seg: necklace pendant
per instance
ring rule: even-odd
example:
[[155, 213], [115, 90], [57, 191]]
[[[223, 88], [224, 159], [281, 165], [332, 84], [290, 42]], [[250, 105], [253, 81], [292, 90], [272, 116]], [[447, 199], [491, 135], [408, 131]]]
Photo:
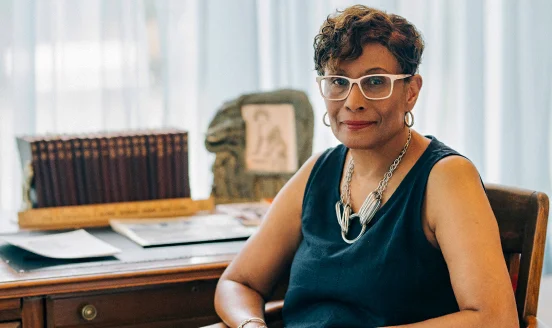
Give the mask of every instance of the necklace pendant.
[[[350, 159], [345, 178], [345, 182], [342, 189], [341, 199], [336, 202], [336, 211], [337, 219], [340, 225], [342, 238], [346, 243], [351, 244], [359, 240], [366, 230], [367, 225], [370, 223], [381, 205], [383, 197], [383, 193], [387, 186], [389, 180], [405, 154], [409, 146], [411, 140], [412, 134], [410, 129], [408, 129], [408, 137], [403, 149], [399, 155], [391, 165], [388, 171], [380, 182], [377, 189], [370, 193], [363, 203], [358, 213], [352, 213], [352, 209], [350, 205], [350, 185], [354, 168], [354, 158]], [[350, 220], [358, 218], [361, 225], [361, 231], [355, 239], [349, 240], [347, 236]]]
[[366, 226], [364, 225], [361, 226], [361, 231], [358, 236], [354, 239], [350, 240], [347, 238], [346, 233], [345, 234], [342, 230], [342, 238], [346, 243], [351, 244], [352, 244], [361, 238], [365, 232], [366, 228]]
[[[369, 194], [358, 213], [352, 213], [352, 207], [348, 204], [343, 204], [340, 200], [336, 202], [336, 213], [338, 221], [340, 225], [342, 238], [346, 243], [351, 244], [360, 239], [365, 232], [368, 224], [370, 223], [380, 206], [382, 201], [381, 193], [374, 191]], [[358, 218], [361, 225], [361, 231], [357, 237], [351, 240], [347, 238], [350, 221], [356, 218]], [[343, 206], [343, 212], [341, 209]]]
[[[337, 219], [341, 229], [342, 233], [343, 233], [347, 234], [349, 226], [349, 222], [351, 213], [351, 207], [347, 204], [343, 204], [340, 199], [339, 201], [338, 199], [335, 206]], [[342, 208], [343, 206], [343, 210], [342, 212]]]
[[376, 191], [370, 193], [364, 203], [359, 212], [360, 222], [363, 226], [368, 225], [371, 221], [380, 207], [382, 201], [381, 194]]
[[350, 220], [355, 218], [359, 218], [359, 221], [362, 223], [363, 217], [356, 213], [352, 213], [352, 207], [348, 204], [343, 204], [340, 199], [339, 201], [337, 201], [335, 206], [337, 219], [339, 224], [341, 228], [341, 235], [343, 240], [348, 244], [352, 244], [358, 240], [362, 237], [366, 230], [366, 225], [362, 224], [361, 231], [357, 237], [351, 240], [347, 238]]

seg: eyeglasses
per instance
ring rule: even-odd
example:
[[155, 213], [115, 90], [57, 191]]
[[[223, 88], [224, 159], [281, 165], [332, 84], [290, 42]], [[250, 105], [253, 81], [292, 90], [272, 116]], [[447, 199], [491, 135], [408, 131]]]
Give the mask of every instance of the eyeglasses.
[[393, 87], [395, 80], [405, 79], [413, 75], [410, 74], [374, 74], [360, 77], [356, 79], [352, 79], [344, 76], [332, 75], [316, 77], [321, 94], [325, 99], [333, 101], [340, 101], [346, 99], [349, 95], [352, 88], [353, 84], [357, 83], [364, 97], [370, 100], [381, 100], [389, 98], [393, 91]]

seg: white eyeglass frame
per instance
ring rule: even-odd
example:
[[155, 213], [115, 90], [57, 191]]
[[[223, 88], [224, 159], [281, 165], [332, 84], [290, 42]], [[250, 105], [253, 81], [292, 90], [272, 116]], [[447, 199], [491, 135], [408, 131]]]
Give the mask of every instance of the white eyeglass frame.
[[[354, 84], [358, 85], [359, 89], [364, 97], [369, 100], [383, 100], [389, 98], [392, 94], [394, 86], [394, 81], [403, 79], [413, 76], [410, 74], [370, 74], [354, 79], [343, 76], [337, 75], [332, 75], [320, 76], [316, 77], [320, 92], [323, 98], [332, 101], [343, 101], [349, 96], [351, 91]], [[390, 91], [388, 95], [384, 97], [374, 98], [368, 97], [364, 92], [360, 84], [360, 81], [365, 78], [372, 77], [375, 76], [381, 76], [389, 78], [391, 81], [391, 86]], [[322, 89], [321, 83], [324, 78], [342, 78], [348, 80], [349, 84], [349, 88], [347, 92], [344, 97], [337, 99], [331, 99], [324, 96]]]

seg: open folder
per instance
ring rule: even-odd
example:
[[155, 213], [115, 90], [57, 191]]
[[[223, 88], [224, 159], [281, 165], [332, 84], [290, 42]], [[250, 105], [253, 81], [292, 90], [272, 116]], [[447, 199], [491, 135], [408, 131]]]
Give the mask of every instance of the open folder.
[[116, 219], [110, 220], [110, 224], [113, 230], [127, 237], [138, 244], [144, 247], [163, 246], [167, 245], [222, 241], [246, 239], [252, 235], [257, 229], [257, 227], [250, 227], [242, 225], [239, 220], [232, 216], [223, 214], [211, 214], [209, 215], [200, 215], [170, 218], [146, 219]]

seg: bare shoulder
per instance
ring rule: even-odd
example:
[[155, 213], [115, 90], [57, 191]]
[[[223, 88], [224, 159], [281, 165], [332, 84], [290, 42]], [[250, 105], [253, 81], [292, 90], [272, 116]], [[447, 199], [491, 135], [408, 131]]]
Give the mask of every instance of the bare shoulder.
[[[441, 215], [453, 208], [461, 208], [467, 211], [469, 206], [477, 208], [487, 207], [488, 203], [478, 170], [472, 162], [462, 156], [455, 155], [444, 158], [437, 162], [432, 169], [428, 179], [426, 191], [426, 204], [428, 211], [428, 223], [433, 231], [438, 220], [443, 220], [454, 217], [454, 215]], [[458, 205], [458, 207], [452, 206], [450, 205]]]
[[[431, 170], [428, 180], [427, 188], [432, 197], [437, 197], [442, 198], [448, 196], [448, 193], [459, 194], [464, 194], [465, 191], [476, 189], [483, 191], [483, 188], [478, 170], [472, 162], [461, 156], [453, 155], [444, 158], [438, 161]], [[466, 195], [460, 197], [469, 197], [468, 193]]]
[[476, 167], [468, 159], [458, 156], [449, 156], [436, 163], [429, 176], [426, 191], [426, 210], [428, 222], [449, 269], [451, 281], [460, 310], [476, 310], [485, 313], [485, 317], [503, 323], [502, 328], [517, 320], [515, 302], [501, 247], [498, 226]]
[[457, 155], [451, 155], [440, 160], [436, 163], [431, 171], [428, 183], [438, 184], [444, 182], [451, 182], [451, 180], [463, 180], [466, 178], [471, 178], [479, 181], [479, 174], [474, 164], [464, 157]]

